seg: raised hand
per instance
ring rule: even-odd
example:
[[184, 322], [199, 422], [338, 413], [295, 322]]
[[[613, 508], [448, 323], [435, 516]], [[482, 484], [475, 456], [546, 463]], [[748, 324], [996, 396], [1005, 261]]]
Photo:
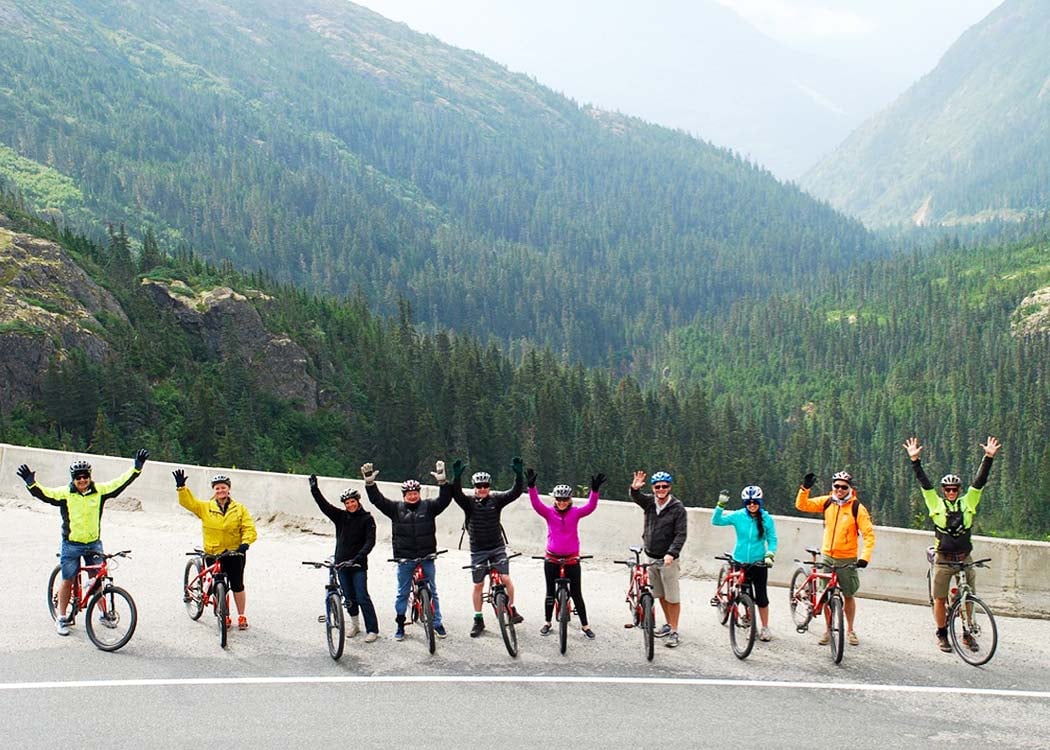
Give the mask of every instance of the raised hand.
[[811, 472], [805, 475], [802, 483], [802, 487], [808, 489], [812, 488], [815, 482], [815, 475]]
[[177, 488], [181, 488], [185, 486], [187, 478], [186, 472], [182, 469], [177, 469], [172, 472]]
[[718, 507], [725, 508], [729, 501], [730, 497], [727, 488], [720, 491], [717, 503]]
[[311, 490], [316, 490], [318, 487], [318, 479], [316, 474], [310, 474], [308, 480], [309, 486]]
[[445, 462], [442, 460], [438, 460], [435, 465], [435, 471], [430, 472], [439, 485], [446, 483], [446, 475]]
[[600, 487], [606, 480], [606, 476], [600, 472], [591, 476], [591, 480], [590, 487], [592, 492], [598, 492]]
[[645, 484], [647, 476], [646, 470], [636, 470], [634, 473], [631, 485], [631, 489], [637, 490], [642, 488]]
[[923, 448], [919, 443], [918, 437], [910, 437], [903, 445], [911, 461], [915, 461], [919, 459]]
[[379, 471], [373, 467], [373, 463], [369, 462], [362, 465], [361, 470], [361, 474], [367, 486], [374, 484]]
[[992, 436], [989, 436], [987, 442], [981, 446], [984, 450], [986, 456], [990, 458], [995, 456], [1001, 445], [1000, 441], [996, 438]]
[[511, 463], [511, 467], [516, 477], [522, 477], [523, 473], [524, 465], [521, 457], [514, 457]]
[[466, 463], [461, 459], [456, 458], [454, 461], [452, 467], [454, 480], [460, 479], [466, 468]]
[[35, 483], [35, 473], [26, 464], [22, 464], [17, 468], [16, 472], [21, 479], [25, 482], [26, 486], [30, 486]]
[[536, 471], [532, 468], [528, 468], [525, 473], [526, 483], [529, 488], [532, 488], [536, 486], [537, 475]]
[[138, 450], [134, 459], [134, 468], [140, 471], [150, 455], [148, 449], [143, 448]]

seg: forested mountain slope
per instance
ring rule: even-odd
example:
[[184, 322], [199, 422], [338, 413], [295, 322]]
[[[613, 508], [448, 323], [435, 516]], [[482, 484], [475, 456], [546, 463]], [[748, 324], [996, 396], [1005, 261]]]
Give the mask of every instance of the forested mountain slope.
[[998, 217], [1015, 218], [1050, 207], [1050, 4], [1042, 0], [1005, 0], [1001, 6], [963, 35], [944, 56], [936, 68], [908, 90], [893, 105], [868, 121], [801, 179], [806, 189], [873, 226], [909, 222], [924, 224], [968, 222]]
[[821, 271], [839, 269], [877, 250], [866, 230], [747, 162], [686, 135], [578, 105], [473, 53], [457, 50], [342, 0], [83, 0], [0, 0], [0, 170], [37, 208], [126, 225], [134, 237], [144, 225], [214, 260], [224, 259], [318, 291], [346, 294], [359, 284], [377, 310], [394, 312], [401, 296], [409, 298], [418, 319], [512, 342], [528, 338], [589, 362], [629, 360], [660, 332], [742, 296], [763, 295]]

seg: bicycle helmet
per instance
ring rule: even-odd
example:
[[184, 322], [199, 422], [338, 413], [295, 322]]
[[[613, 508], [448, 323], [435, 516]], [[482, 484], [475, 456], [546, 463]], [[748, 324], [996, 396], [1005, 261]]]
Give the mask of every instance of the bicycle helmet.
[[572, 492], [572, 488], [566, 484], [558, 484], [552, 489], [551, 494], [554, 499], [567, 499], [571, 498]]
[[655, 484], [660, 482], [664, 482], [669, 484], [673, 483], [673, 478], [671, 474], [665, 471], [659, 471], [651, 475], [650, 484]]
[[744, 488], [741, 493], [741, 499], [745, 505], [749, 502], [757, 502], [761, 508], [763, 504], [763, 493], [761, 487], [756, 485], [752, 485]]
[[832, 481], [839, 480], [844, 481], [852, 486], [852, 475], [845, 471], [840, 471], [832, 474]]
[[940, 483], [943, 486], [952, 486], [961, 487], [962, 481], [958, 475], [952, 474], [948, 474], [941, 478]]
[[211, 487], [221, 483], [229, 486], [233, 486], [230, 478], [228, 475], [219, 473], [213, 476], [211, 480]]
[[401, 485], [401, 490], [404, 495], [410, 492], [419, 492], [421, 488], [421, 484], [416, 480], [410, 479], [404, 481]]
[[83, 459], [77, 459], [70, 465], [69, 469], [71, 476], [75, 476], [77, 474], [84, 473], [91, 474], [92, 468], [91, 464]]
[[355, 499], [360, 500], [360, 493], [355, 489], [349, 488], [341, 494], [340, 499], [343, 503], [344, 502], [349, 499]]
[[482, 485], [489, 485], [491, 482], [491, 477], [489, 473], [483, 472], [475, 472], [471, 478], [473, 486]]

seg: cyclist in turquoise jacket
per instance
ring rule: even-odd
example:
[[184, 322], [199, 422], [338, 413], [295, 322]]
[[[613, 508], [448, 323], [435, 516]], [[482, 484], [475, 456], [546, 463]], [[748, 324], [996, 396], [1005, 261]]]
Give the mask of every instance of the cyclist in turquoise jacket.
[[769, 603], [767, 590], [768, 568], [773, 563], [777, 547], [777, 538], [775, 524], [772, 517], [763, 507], [763, 493], [760, 487], [752, 485], [744, 488], [740, 496], [745, 506], [741, 510], [724, 512], [730, 498], [727, 489], [721, 492], [710, 523], [715, 526], [732, 526], [736, 534], [736, 545], [732, 555], [735, 560], [750, 566], [745, 569], [746, 585], [750, 587], [753, 600], [758, 608], [761, 623], [760, 640], [769, 641], [772, 637], [768, 627]]

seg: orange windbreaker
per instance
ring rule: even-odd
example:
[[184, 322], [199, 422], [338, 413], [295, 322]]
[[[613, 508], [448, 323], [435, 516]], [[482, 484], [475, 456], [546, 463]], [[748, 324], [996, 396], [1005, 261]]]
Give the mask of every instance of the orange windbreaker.
[[[822, 549], [823, 554], [836, 558], [851, 558], [856, 557], [870, 561], [875, 542], [875, 536], [869, 512], [862, 503], [859, 508], [856, 521], [854, 522], [852, 504], [860, 501], [853, 492], [850, 500], [841, 506], [832, 501], [825, 510], [825, 503], [832, 498], [828, 495], [809, 498], [809, 489], [800, 487], [795, 504], [797, 509], [804, 512], [823, 513], [825, 522]], [[858, 529], [864, 540], [862, 552], [858, 555]]]

